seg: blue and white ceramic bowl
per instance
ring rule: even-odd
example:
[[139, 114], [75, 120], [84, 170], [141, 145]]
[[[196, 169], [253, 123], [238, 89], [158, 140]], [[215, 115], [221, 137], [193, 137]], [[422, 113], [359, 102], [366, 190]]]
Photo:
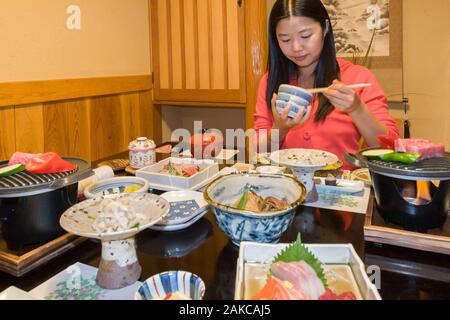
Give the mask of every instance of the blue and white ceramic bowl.
[[[295, 214], [295, 210], [302, 202], [305, 198], [306, 194], [306, 190], [303, 184], [293, 177], [283, 175], [267, 174], [230, 174], [218, 178], [209, 185], [204, 192], [205, 200], [210, 204], [218, 225], [221, 230], [229, 237], [234, 244], [239, 245], [241, 241], [250, 241], [264, 243], [276, 243], [292, 222]], [[258, 213], [231, 207], [242, 195], [246, 188], [251, 187], [259, 195], [264, 198], [271, 196], [281, 199], [286, 198], [290, 206], [284, 210], [266, 213]]]
[[291, 109], [288, 115], [289, 118], [294, 118], [300, 110], [304, 110], [311, 103], [312, 99], [312, 95], [307, 91], [299, 87], [287, 85], [281, 85], [278, 93], [276, 103], [276, 107], [277, 111], [281, 113], [290, 103]]
[[160, 300], [167, 296], [170, 292], [174, 293], [178, 292], [188, 297], [193, 300], [202, 300], [205, 292], [205, 285], [202, 279], [193, 273], [184, 271], [167, 271], [155, 275], [144, 281], [135, 294], [135, 300]]
[[149, 185], [148, 181], [142, 178], [136, 177], [113, 177], [113, 178], [101, 180], [86, 187], [84, 191], [84, 196], [89, 199], [101, 196], [105, 196], [109, 195], [125, 193], [147, 193], [149, 189]]
[[280, 85], [278, 93], [288, 94], [296, 96], [305, 100], [309, 103], [313, 100], [312, 99], [313, 95], [308, 91], [307, 90], [297, 86], [283, 84], [281, 85]]

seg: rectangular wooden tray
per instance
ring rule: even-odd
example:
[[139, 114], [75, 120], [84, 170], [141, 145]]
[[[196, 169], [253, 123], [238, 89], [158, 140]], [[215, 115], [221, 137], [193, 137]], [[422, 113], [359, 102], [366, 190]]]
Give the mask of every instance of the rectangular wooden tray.
[[63, 253], [75, 247], [88, 239], [89, 238], [80, 237], [67, 233], [49, 242], [24, 253], [20, 254], [9, 251], [6, 247], [4, 241], [0, 240], [0, 270], [8, 273], [14, 276], [18, 277], [22, 276], [40, 266], [44, 264]]
[[387, 244], [397, 246], [450, 255], [450, 216], [447, 220], [443, 228], [429, 230], [428, 233], [422, 233], [407, 231], [400, 227], [392, 224], [387, 224], [377, 211], [375, 207], [375, 202], [372, 195], [372, 198], [369, 202], [369, 207], [366, 214], [364, 229], [364, 237], [366, 241]]

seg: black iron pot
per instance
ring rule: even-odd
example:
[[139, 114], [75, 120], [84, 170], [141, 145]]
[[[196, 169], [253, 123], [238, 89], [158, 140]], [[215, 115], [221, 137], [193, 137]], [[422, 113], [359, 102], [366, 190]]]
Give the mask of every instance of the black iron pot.
[[434, 190], [432, 198], [429, 202], [421, 204], [414, 204], [407, 200], [402, 194], [402, 186], [417, 182], [408, 180], [403, 180], [376, 173], [371, 171], [372, 183], [379, 214], [387, 221], [399, 225], [410, 231], [425, 232], [429, 229], [442, 228], [447, 218], [450, 201], [450, 180], [445, 181], [441, 181], [439, 187]]
[[60, 217], [64, 211], [75, 204], [77, 200], [77, 196], [78, 182], [74, 184], [57, 189], [33, 195], [28, 195], [16, 197], [0, 198], [0, 213], [2, 236], [6, 243], [9, 250], [21, 252], [25, 246], [43, 243], [47, 242], [61, 235], [65, 232], [60, 226], [59, 221]]

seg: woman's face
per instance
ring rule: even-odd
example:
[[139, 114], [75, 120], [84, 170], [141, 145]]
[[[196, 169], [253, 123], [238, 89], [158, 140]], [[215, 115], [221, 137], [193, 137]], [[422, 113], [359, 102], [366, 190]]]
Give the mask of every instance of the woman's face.
[[282, 20], [280, 20], [276, 28], [276, 34], [279, 45], [283, 54], [300, 68], [308, 68], [316, 65], [321, 53], [323, 46], [323, 31], [320, 23], [311, 18], [305, 17], [292, 16]]

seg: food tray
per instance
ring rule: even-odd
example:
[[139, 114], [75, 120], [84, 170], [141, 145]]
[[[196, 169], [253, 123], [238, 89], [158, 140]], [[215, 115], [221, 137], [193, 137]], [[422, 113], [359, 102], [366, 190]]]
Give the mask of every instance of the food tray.
[[[312, 253], [325, 265], [347, 265], [354, 279], [349, 280], [355, 281], [362, 299], [367, 300], [382, 300], [375, 285], [371, 283], [365, 271], [364, 265], [351, 244], [305, 244]], [[276, 255], [289, 244], [265, 244], [250, 242], [241, 242], [238, 261], [237, 262], [236, 282], [235, 291], [235, 300], [243, 300], [246, 296], [246, 265], [251, 264], [260, 264], [265, 265], [270, 264]]]
[[[151, 187], [156, 185], [165, 190], [177, 190], [186, 189], [191, 190], [197, 186], [201, 186], [203, 182], [212, 178], [218, 174], [219, 170], [219, 165], [213, 161], [215, 160], [200, 160], [189, 158], [182, 158], [170, 157], [150, 166], [140, 169], [136, 171], [136, 176], [147, 179], [149, 182]], [[169, 175], [170, 174], [159, 173], [169, 162], [186, 165], [195, 165], [200, 167], [200, 171], [190, 177], [185, 177]]]

